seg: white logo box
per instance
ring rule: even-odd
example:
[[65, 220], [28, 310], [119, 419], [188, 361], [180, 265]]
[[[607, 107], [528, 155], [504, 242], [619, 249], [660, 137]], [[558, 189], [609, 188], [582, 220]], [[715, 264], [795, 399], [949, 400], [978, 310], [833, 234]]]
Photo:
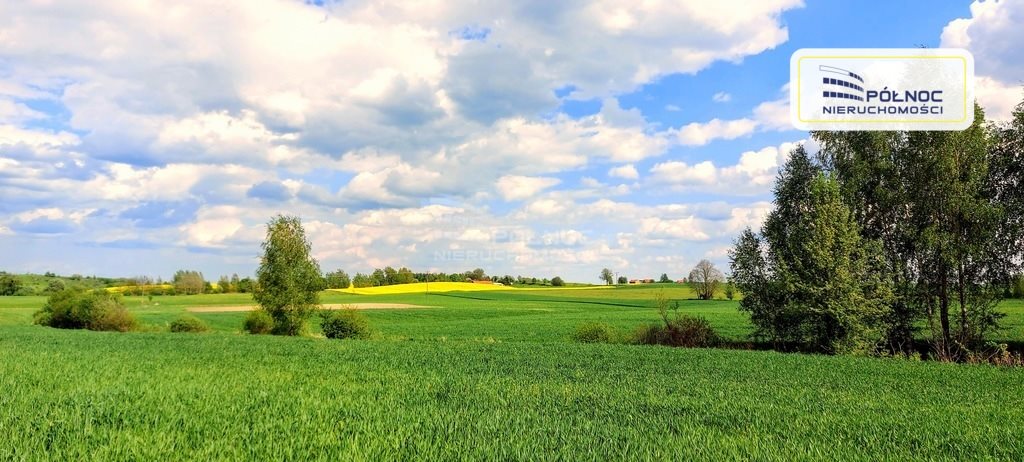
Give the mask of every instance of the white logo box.
[[792, 55], [790, 65], [790, 104], [792, 125], [801, 130], [961, 130], [969, 127], [974, 121], [974, 59], [968, 50], [943, 48], [875, 49], [834, 49], [799, 49]]

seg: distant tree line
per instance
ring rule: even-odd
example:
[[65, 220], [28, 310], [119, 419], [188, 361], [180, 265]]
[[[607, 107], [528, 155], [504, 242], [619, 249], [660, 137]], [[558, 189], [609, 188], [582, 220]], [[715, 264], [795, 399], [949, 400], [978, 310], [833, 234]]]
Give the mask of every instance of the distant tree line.
[[[147, 276], [138, 276], [127, 278], [101, 278], [76, 276], [62, 277], [48, 273], [44, 275], [14, 275], [0, 271], [0, 295], [47, 295], [69, 288], [91, 289], [109, 287], [116, 287], [121, 295], [136, 296], [186, 295], [232, 293], [253, 293], [258, 282], [250, 277], [240, 278], [237, 274], [221, 275], [215, 283], [207, 280], [201, 271], [184, 269], [175, 272], [169, 281]], [[405, 267], [395, 269], [389, 266], [368, 274], [358, 273], [353, 277], [345, 271], [340, 269], [324, 274], [321, 279], [323, 287], [335, 289], [353, 287], [359, 288], [422, 282], [450, 282], [489, 281], [506, 285], [531, 285], [560, 286], [565, 285], [564, 280], [557, 276], [551, 279], [508, 275], [500, 276], [488, 276], [482, 268], [456, 273], [413, 272]], [[38, 287], [30, 287], [23, 283], [23, 279], [30, 276], [45, 279], [45, 285]], [[91, 281], [91, 284], [79, 284], [74, 281]]]
[[552, 286], [557, 287], [566, 285], [562, 277], [556, 276], [550, 279], [542, 278], [518, 276], [514, 277], [507, 275], [498, 280], [507, 285], [545, 286]]
[[740, 307], [749, 313], [759, 335], [780, 347], [832, 353], [858, 352], [912, 354], [926, 347], [929, 353], [942, 360], [961, 361], [986, 345], [985, 340], [998, 326], [997, 301], [1017, 290], [1024, 248], [1024, 105], [1017, 106], [1012, 123], [985, 125], [983, 112], [976, 105], [975, 122], [968, 130], [933, 132], [812, 132], [822, 150], [813, 156], [800, 147], [793, 151], [779, 174], [774, 189], [774, 205], [759, 234], [747, 229], [739, 236], [730, 254], [732, 279], [743, 296]]
[[60, 291], [66, 288], [91, 289], [126, 285], [129, 280], [125, 278], [111, 278], [91, 276], [84, 276], [77, 274], [69, 276], [59, 276], [52, 272], [46, 272], [42, 274], [12, 274], [0, 270], [0, 296], [28, 296], [49, 295]]
[[216, 284], [207, 281], [201, 272], [193, 270], [177, 270], [169, 282], [165, 284], [160, 277], [154, 280], [144, 275], [127, 280], [122, 286], [121, 293], [125, 295], [187, 295], [233, 293], [252, 293], [256, 282], [250, 277], [241, 278], [236, 274], [220, 276]]
[[[712, 300], [719, 291], [723, 291], [724, 295], [731, 300], [735, 297], [735, 287], [709, 260], [703, 259], [691, 270], [688, 277], [680, 282], [688, 282], [695, 292], [698, 298], [702, 300]], [[625, 276], [620, 276], [616, 281], [612, 271], [608, 268], [602, 268], [599, 277], [605, 284], [610, 285], [615, 281], [619, 284], [629, 284], [629, 279]], [[664, 284], [676, 282], [663, 272], [656, 282]], [[654, 283], [654, 279], [646, 279], [639, 282]]]
[[444, 273], [414, 272], [405, 267], [397, 269], [390, 266], [374, 270], [371, 274], [358, 273], [350, 277], [348, 273], [341, 269], [326, 273], [323, 277], [327, 288], [338, 289], [351, 287], [360, 288], [424, 282], [457, 282], [488, 281], [510, 286], [515, 285], [542, 285], [561, 286], [565, 284], [564, 280], [557, 276], [552, 279], [505, 275], [501, 276], [490, 276], [481, 268], [459, 273]]

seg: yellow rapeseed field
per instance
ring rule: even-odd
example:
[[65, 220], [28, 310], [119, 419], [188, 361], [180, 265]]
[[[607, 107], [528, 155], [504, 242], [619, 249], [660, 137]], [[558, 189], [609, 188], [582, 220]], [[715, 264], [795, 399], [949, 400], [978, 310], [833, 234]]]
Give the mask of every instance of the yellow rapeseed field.
[[[432, 282], [430, 283], [416, 283], [362, 288], [328, 289], [330, 291], [359, 295], [379, 295], [434, 292], [473, 291], [502, 291], [557, 290], [609, 289], [609, 286], [581, 286], [559, 287], [542, 286], [534, 287], [517, 287], [488, 284], [480, 284], [464, 282]], [[111, 293], [122, 293], [140, 286], [117, 286], [104, 289]], [[171, 284], [154, 284], [142, 286], [145, 289], [161, 288], [167, 290], [173, 288]], [[217, 283], [211, 283], [212, 288], [218, 289]]]
[[360, 295], [374, 295], [397, 294], [433, 292], [472, 291], [498, 291], [521, 290], [545, 290], [556, 289], [560, 290], [575, 289], [608, 288], [605, 286], [597, 286], [551, 287], [533, 287], [525, 288], [488, 284], [480, 284], [465, 282], [431, 282], [429, 283], [415, 283], [361, 288], [329, 289], [332, 291]]
[[[104, 289], [111, 293], [122, 293], [128, 290], [132, 290], [140, 286], [135, 285], [131, 286], [122, 286], [108, 287]], [[141, 286], [145, 290], [151, 289], [158, 288], [166, 290], [173, 288], [173, 284], [168, 284], [155, 284], [145, 285]]]

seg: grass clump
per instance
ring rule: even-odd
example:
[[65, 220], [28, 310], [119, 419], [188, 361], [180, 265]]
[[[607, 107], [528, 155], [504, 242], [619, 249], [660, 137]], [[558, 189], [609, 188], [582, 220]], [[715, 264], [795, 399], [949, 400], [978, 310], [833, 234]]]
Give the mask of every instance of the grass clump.
[[205, 332], [209, 330], [209, 326], [205, 322], [200, 319], [188, 314], [184, 314], [172, 322], [169, 327], [171, 332], [180, 333], [194, 333]]
[[247, 332], [253, 334], [267, 334], [271, 333], [274, 327], [274, 321], [270, 314], [265, 310], [261, 309], [257, 309], [250, 312], [246, 317], [242, 328]]
[[321, 328], [324, 336], [330, 339], [344, 339], [349, 338], [364, 339], [369, 338], [370, 334], [369, 324], [368, 320], [365, 316], [353, 309], [344, 309], [335, 311], [321, 311]]
[[606, 323], [596, 322], [585, 322], [577, 327], [571, 337], [573, 341], [581, 343], [612, 343], [617, 340], [618, 336], [614, 328]]
[[99, 331], [114, 331], [125, 332], [138, 329], [139, 323], [121, 302], [119, 297], [103, 291], [87, 291], [79, 289], [64, 289], [51, 294], [43, 308], [33, 314], [33, 320], [35, 324], [51, 327], [66, 329], [85, 329]]

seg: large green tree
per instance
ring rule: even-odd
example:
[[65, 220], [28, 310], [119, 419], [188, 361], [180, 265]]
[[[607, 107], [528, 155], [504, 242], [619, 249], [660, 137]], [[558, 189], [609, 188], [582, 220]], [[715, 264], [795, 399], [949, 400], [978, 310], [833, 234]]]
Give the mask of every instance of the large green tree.
[[794, 151], [781, 172], [775, 188], [775, 207], [766, 219], [762, 237], [747, 229], [741, 234], [730, 254], [732, 279], [744, 296], [740, 308], [749, 312], [758, 334], [771, 340], [777, 345], [830, 353], [874, 351], [885, 338], [884, 320], [891, 292], [884, 272], [879, 268], [881, 251], [877, 244], [863, 239], [850, 210], [842, 201], [838, 183], [813, 162], [801, 146]]
[[1001, 249], [1017, 249], [1002, 260], [1009, 266], [1001, 272], [1012, 275], [1008, 284], [1012, 296], [1016, 298], [1024, 298], [1024, 277], [1021, 273], [1020, 263], [1024, 260], [1024, 238], [1024, 161], [1024, 101], [1016, 107], [1010, 122], [1003, 124], [995, 124], [991, 127], [991, 138], [989, 170], [989, 178], [986, 184], [986, 195], [1002, 207], [1004, 213], [1003, 222], [997, 233], [997, 246]]
[[967, 130], [943, 132], [822, 132], [813, 134], [822, 147], [819, 156], [822, 165], [839, 181], [845, 203], [850, 207], [864, 237], [882, 242], [886, 266], [895, 283], [895, 296], [889, 315], [889, 339], [893, 349], [908, 350], [914, 341], [914, 327], [922, 318], [930, 328], [935, 353], [944, 359], [961, 359], [969, 349], [980, 344], [987, 333], [996, 327], [995, 305], [1019, 263], [1021, 250], [1021, 130], [1024, 120], [1019, 109], [1012, 124], [986, 128], [983, 112], [975, 107], [975, 123]]
[[257, 271], [257, 283], [253, 296], [262, 309], [267, 311], [274, 320], [273, 333], [280, 335], [298, 335], [304, 330], [306, 321], [319, 307], [319, 291], [323, 289], [324, 284], [318, 263], [310, 254], [311, 246], [306, 237], [300, 219], [296, 217], [277, 215], [267, 225], [267, 234], [262, 246], [264, 253]]

